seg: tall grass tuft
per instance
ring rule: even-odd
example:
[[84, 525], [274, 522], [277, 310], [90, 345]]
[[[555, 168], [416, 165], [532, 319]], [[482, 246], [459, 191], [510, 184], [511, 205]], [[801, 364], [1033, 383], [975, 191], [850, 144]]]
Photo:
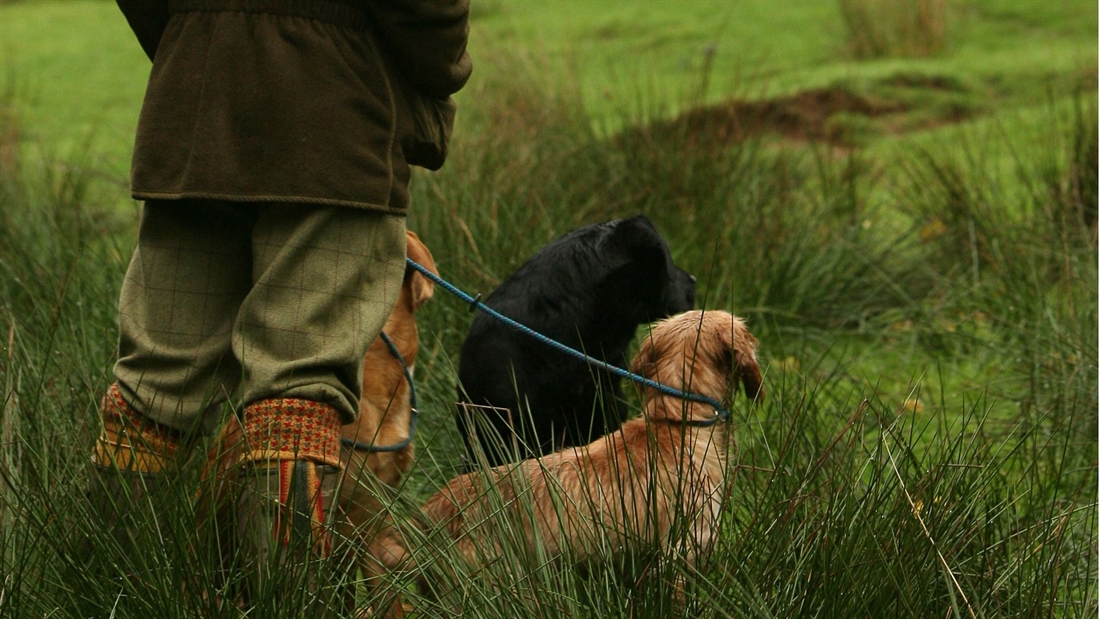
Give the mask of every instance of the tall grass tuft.
[[[1095, 610], [1096, 596], [1089, 582], [1095, 572], [1095, 501], [1090, 496], [1096, 469], [1071, 472], [1063, 441], [1021, 426], [1007, 432], [992, 428], [985, 398], [951, 404], [943, 400], [920, 416], [869, 394], [867, 401], [825, 402], [820, 387], [784, 383], [774, 403], [746, 423], [752, 442], [743, 452], [738, 476], [739, 498], [731, 511], [732, 531], [722, 572], [730, 582], [725, 591], [726, 608], [748, 610], [747, 614], [842, 616], [1037, 616], [1056, 600], [1065, 616], [1082, 616]], [[1040, 461], [1028, 461], [1022, 454], [1041, 454]], [[1066, 489], [1059, 496], [1050, 492], [1053, 487]], [[1054, 466], [1039, 476], [1035, 468]]]
[[852, 55], [858, 59], [890, 57], [927, 57], [943, 51], [947, 41], [948, 0], [838, 0], [841, 16], [848, 35], [848, 47]]
[[1062, 417], [1073, 413], [1080, 437], [1096, 445], [1096, 416], [1086, 412], [1097, 410], [1097, 337], [1096, 152], [1097, 132], [1095, 100], [1081, 96], [1071, 106], [1051, 107], [1049, 116], [1053, 130], [1045, 152], [1032, 152], [1030, 158], [1013, 145], [1015, 183], [1002, 183], [1004, 167], [981, 157], [981, 144], [963, 139], [965, 146], [954, 155], [924, 149], [910, 161], [901, 201], [918, 222], [926, 259], [940, 281], [925, 307], [958, 323], [973, 341], [995, 350], [1001, 358], [1000, 369], [1014, 375], [1000, 394], [1022, 402], [1021, 414], [1032, 419], [1054, 411]]

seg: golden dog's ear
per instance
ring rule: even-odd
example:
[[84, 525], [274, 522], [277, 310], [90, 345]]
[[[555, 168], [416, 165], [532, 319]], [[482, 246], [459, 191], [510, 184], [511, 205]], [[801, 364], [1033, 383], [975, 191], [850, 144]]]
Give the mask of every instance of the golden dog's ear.
[[748, 397], [763, 400], [765, 395], [762, 385], [762, 374], [756, 358], [756, 352], [758, 345], [758, 341], [749, 331], [742, 320], [734, 317], [732, 328], [730, 332], [731, 339], [730, 343], [731, 359], [733, 367], [733, 376], [735, 381], [740, 380], [745, 393]]
[[[411, 278], [410, 287], [412, 295], [412, 303], [414, 309], [418, 308], [434, 294], [434, 283], [420, 272], [408, 267], [405, 274], [406, 279]], [[410, 231], [406, 231], [407, 247], [407, 254], [408, 258], [421, 265], [434, 274], [439, 275], [431, 253], [420, 240], [416, 234]]]

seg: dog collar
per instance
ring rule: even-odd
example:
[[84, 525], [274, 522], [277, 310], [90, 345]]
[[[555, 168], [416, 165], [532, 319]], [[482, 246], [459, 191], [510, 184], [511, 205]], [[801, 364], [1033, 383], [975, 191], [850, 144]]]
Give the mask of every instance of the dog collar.
[[412, 374], [405, 360], [389, 336], [384, 332], [380, 332], [379, 336], [383, 341], [392, 355], [399, 361], [402, 366], [405, 378], [409, 386], [410, 400], [410, 421], [408, 438], [395, 444], [380, 446], [369, 443], [360, 442], [345, 438], [340, 439], [343, 445], [357, 451], [372, 453], [395, 452], [406, 448], [412, 441], [415, 435], [416, 426], [419, 414], [417, 407], [417, 393]]
[[709, 427], [721, 422], [726, 422], [729, 418], [728, 412], [720, 411], [713, 418], [705, 420], [687, 420], [682, 422], [682, 424], [694, 427]]

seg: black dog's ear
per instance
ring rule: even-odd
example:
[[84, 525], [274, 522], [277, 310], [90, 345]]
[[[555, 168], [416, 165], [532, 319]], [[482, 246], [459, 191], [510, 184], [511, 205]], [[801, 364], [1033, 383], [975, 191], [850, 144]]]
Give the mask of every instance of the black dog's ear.
[[664, 263], [668, 258], [667, 245], [649, 219], [642, 214], [634, 217], [619, 221], [613, 228], [607, 242], [612, 249], [633, 260], [659, 260]]

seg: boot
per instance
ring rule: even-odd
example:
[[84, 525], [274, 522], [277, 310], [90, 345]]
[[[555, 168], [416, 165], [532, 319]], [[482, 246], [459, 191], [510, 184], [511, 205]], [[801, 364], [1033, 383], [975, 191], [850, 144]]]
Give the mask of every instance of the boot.
[[[339, 460], [339, 417], [334, 408], [311, 401], [295, 399], [265, 400], [251, 405], [244, 410], [244, 430], [247, 452], [240, 468], [241, 489], [237, 506], [239, 540], [250, 575], [248, 585], [250, 603], [255, 604], [268, 595], [280, 597], [303, 593], [316, 594], [323, 584], [319, 575], [327, 558], [331, 556], [334, 507], [341, 471]], [[302, 569], [304, 573], [295, 574], [294, 569]]]
[[110, 535], [132, 537], [133, 507], [142, 502], [162, 484], [166, 473], [175, 463], [181, 437], [178, 431], [158, 425], [135, 410], [125, 401], [116, 382], [110, 386], [102, 401], [100, 410], [103, 428], [92, 451], [87, 492], [93, 516], [100, 521], [105, 532]]

